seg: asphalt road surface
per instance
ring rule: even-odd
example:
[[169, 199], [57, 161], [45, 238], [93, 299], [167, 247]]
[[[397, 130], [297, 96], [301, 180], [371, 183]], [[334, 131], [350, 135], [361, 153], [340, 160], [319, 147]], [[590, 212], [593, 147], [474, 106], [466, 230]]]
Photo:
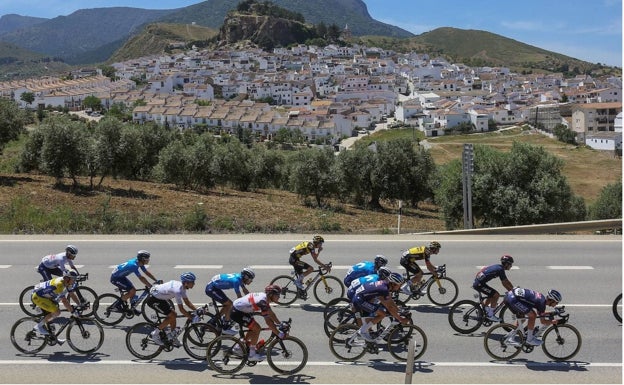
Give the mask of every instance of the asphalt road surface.
[[[165, 352], [149, 363], [136, 360], [125, 348], [125, 330], [140, 319], [126, 320], [116, 327], [105, 327], [105, 342], [97, 353], [87, 357], [76, 354], [67, 345], [47, 347], [34, 357], [21, 354], [11, 344], [9, 334], [12, 323], [24, 316], [17, 304], [17, 296], [24, 287], [38, 282], [40, 278], [35, 269], [43, 255], [62, 251], [68, 242], [77, 245], [80, 251], [75, 262], [81, 271], [90, 273], [87, 285], [99, 293], [111, 292], [109, 278], [112, 266], [131, 258], [140, 248], [152, 252], [150, 271], [163, 280], [177, 279], [182, 272], [191, 270], [199, 277], [189, 297], [196, 305], [207, 302], [203, 287], [213, 275], [223, 272], [238, 272], [243, 266], [252, 266], [258, 275], [249, 289], [260, 292], [274, 276], [290, 273], [288, 249], [312, 235], [255, 235], [223, 236], [46, 236], [0, 236], [0, 275], [4, 289], [0, 295], [0, 365], [1, 383], [303, 383], [318, 384], [343, 383], [527, 383], [622, 383], [622, 327], [611, 312], [612, 301], [622, 290], [622, 241], [620, 236], [434, 236], [443, 245], [440, 254], [432, 257], [433, 264], [447, 264], [447, 276], [454, 279], [460, 287], [459, 299], [472, 299], [471, 282], [479, 267], [497, 262], [501, 254], [511, 254], [517, 262], [507, 276], [514, 285], [545, 291], [554, 287], [563, 293], [563, 303], [571, 316], [569, 323], [578, 328], [583, 338], [582, 350], [569, 362], [553, 362], [538, 348], [529, 354], [522, 353], [510, 362], [493, 361], [482, 348], [484, 327], [471, 335], [459, 335], [447, 324], [448, 307], [433, 306], [426, 298], [411, 303], [414, 321], [427, 333], [428, 346], [424, 355], [415, 363], [413, 376], [407, 378], [405, 363], [395, 362], [387, 352], [365, 356], [357, 363], [341, 363], [331, 354], [322, 326], [322, 307], [312, 298], [287, 307], [274, 306], [274, 310], [281, 319], [293, 318], [292, 334], [304, 341], [309, 351], [309, 361], [301, 372], [292, 376], [277, 375], [265, 362], [244, 369], [234, 376], [220, 375], [208, 369], [206, 363], [193, 360], [181, 349]], [[334, 263], [333, 274], [342, 279], [348, 267], [363, 260], [372, 260], [377, 253], [387, 255], [390, 269], [400, 271], [399, 258], [403, 249], [426, 243], [434, 238], [420, 235], [327, 236], [321, 260]], [[502, 290], [499, 282], [492, 285]]]

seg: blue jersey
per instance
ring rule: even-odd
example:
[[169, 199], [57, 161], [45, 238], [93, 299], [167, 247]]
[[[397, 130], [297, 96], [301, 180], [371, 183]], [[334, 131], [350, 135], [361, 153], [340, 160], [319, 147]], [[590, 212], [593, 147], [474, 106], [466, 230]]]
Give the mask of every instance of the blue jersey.
[[364, 261], [352, 266], [348, 271], [343, 281], [346, 287], [349, 287], [353, 280], [364, 276], [376, 273], [374, 262], [368, 261]]
[[146, 273], [147, 270], [145, 266], [140, 266], [137, 257], [130, 260], [115, 267], [110, 278], [115, 279], [125, 277], [133, 273], [138, 277], [142, 277], [141, 276], [139, 269]]
[[379, 276], [376, 274], [371, 274], [363, 277], [357, 278], [353, 280], [347, 290], [347, 291], [346, 295], [350, 302], [352, 300], [355, 293], [355, 292], [359, 286], [366, 283], [375, 282], [379, 280]]
[[478, 272], [475, 278], [475, 284], [484, 284], [489, 281], [497, 277], [499, 277], [502, 281], [507, 279], [505, 269], [502, 264], [497, 264], [484, 267]]
[[374, 282], [365, 283], [359, 286], [356, 290], [353, 298], [353, 302], [362, 302], [364, 301], [369, 302], [374, 299], [380, 297], [384, 299], [390, 299], [390, 293], [388, 285], [384, 280], [379, 280]]
[[235, 273], [233, 274], [219, 274], [214, 276], [208, 284], [207, 286], [211, 286], [222, 290], [229, 289], [234, 289], [239, 298], [241, 293], [241, 288], [244, 288], [245, 286], [242, 275], [241, 273]]

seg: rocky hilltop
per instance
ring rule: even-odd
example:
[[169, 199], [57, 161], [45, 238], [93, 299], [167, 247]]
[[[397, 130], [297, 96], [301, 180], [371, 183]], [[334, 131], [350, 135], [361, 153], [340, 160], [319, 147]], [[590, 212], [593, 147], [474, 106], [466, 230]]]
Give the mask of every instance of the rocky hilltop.
[[220, 29], [218, 38], [220, 46], [229, 45], [242, 41], [247, 40], [252, 42], [263, 49], [271, 50], [275, 47], [281, 46], [285, 47], [291, 44], [305, 41], [316, 36], [314, 30], [309, 26], [298, 21], [276, 17], [263, 15], [248, 15], [235, 13], [228, 15]]

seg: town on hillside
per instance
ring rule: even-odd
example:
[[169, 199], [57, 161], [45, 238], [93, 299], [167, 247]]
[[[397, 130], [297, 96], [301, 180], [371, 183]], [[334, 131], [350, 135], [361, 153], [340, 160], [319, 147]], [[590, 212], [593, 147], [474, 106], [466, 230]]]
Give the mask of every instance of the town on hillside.
[[[614, 77], [596, 79], [587, 75], [565, 78], [560, 74], [519, 74], [502, 67], [470, 67], [417, 53], [402, 54], [373, 47], [332, 45], [322, 48], [300, 44], [289, 48], [277, 48], [270, 52], [254, 48], [231, 50], [201, 50], [194, 48], [184, 53], [147, 57], [113, 64], [115, 79], [103, 75], [101, 69], [85, 69], [73, 72], [70, 80], [54, 77], [0, 82], [0, 96], [14, 99], [21, 107], [61, 108], [71, 111], [82, 111], [85, 98], [94, 96], [100, 99], [104, 111], [119, 102], [131, 110], [133, 121], [139, 124], [154, 122], [183, 130], [200, 126], [222, 133], [233, 132], [238, 128], [249, 129], [261, 140], [270, 139], [281, 129], [299, 130], [307, 141], [339, 147], [341, 140], [353, 136], [393, 117], [392, 127], [399, 125], [422, 131], [426, 137], [441, 136], [460, 124], [474, 132], [486, 132], [497, 126], [528, 124], [551, 136], [557, 125], [563, 125], [575, 134], [577, 142], [600, 150], [622, 152], [622, 79]], [[28, 104], [21, 95], [31, 92], [35, 99]]]

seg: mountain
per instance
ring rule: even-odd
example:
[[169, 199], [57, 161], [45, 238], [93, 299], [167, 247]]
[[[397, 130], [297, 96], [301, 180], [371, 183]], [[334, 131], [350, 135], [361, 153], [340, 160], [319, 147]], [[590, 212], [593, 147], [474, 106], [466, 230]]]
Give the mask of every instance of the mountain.
[[[304, 16], [306, 23], [315, 24], [322, 22], [327, 25], [335, 24], [341, 28], [348, 26], [352, 33], [357, 36], [366, 35], [378, 35], [392, 37], [410, 37], [415, 35], [398, 27], [374, 20], [369, 14], [365, 3], [360, 0], [274, 0], [270, 1], [278, 6], [294, 12], [297, 12]], [[236, 7], [236, 3], [231, 0], [210, 0], [182, 8], [163, 17], [160, 21], [172, 23], [193, 23], [217, 29], [221, 26], [228, 11]]]
[[24, 28], [27, 28], [41, 23], [49, 19], [35, 17], [16, 15], [18, 14], [7, 14], [0, 17], [0, 34], [2, 34]]
[[46, 75], [55, 75], [59, 73], [69, 72], [70, 66], [65, 63], [58, 58], [55, 58], [24, 49], [12, 44], [0, 41], [0, 81], [10, 80], [16, 78], [23, 78], [40, 77]]
[[163, 17], [174, 10], [149, 10], [125, 7], [115, 7], [111, 8], [99, 8], [79, 10], [67, 16], [61, 16], [24, 28], [5, 33], [0, 35], [0, 40], [11, 43], [26, 49], [53, 56], [62, 58], [69, 63], [81, 63], [76, 58], [100, 47], [118, 41], [120, 46], [127, 37], [139, 31], [143, 25]]

